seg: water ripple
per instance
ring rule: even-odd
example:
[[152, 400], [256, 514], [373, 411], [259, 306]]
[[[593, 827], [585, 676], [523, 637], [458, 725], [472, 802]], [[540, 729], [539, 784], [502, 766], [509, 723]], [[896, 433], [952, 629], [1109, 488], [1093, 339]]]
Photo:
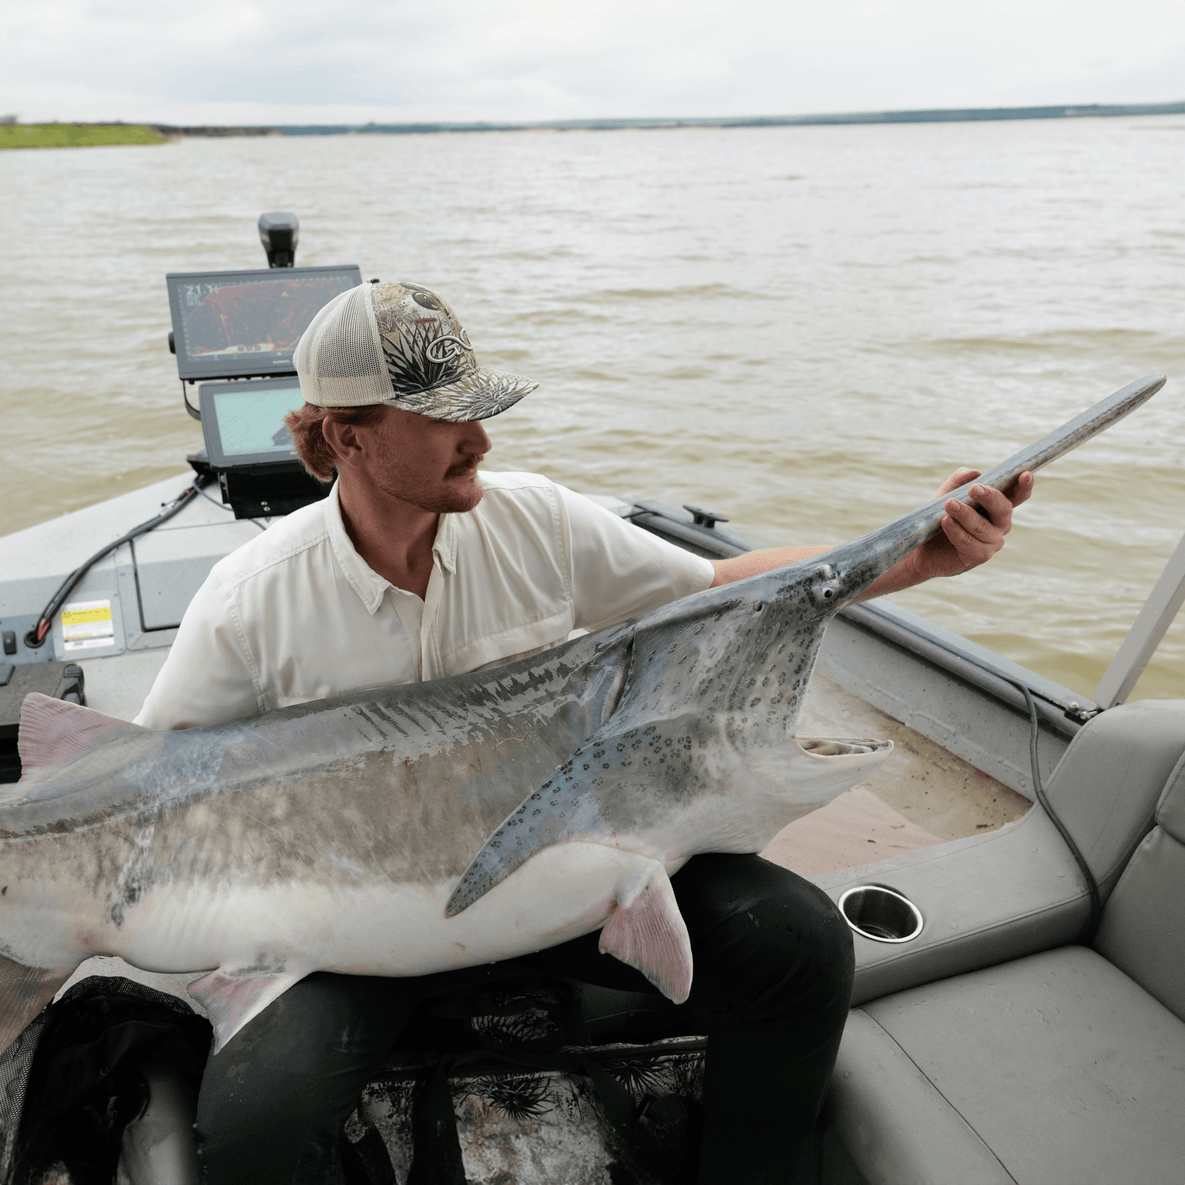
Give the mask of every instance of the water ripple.
[[[201, 431], [184, 413], [167, 335], [164, 271], [261, 266], [254, 221], [263, 209], [296, 209], [302, 220], [301, 264], [360, 263], [364, 275], [412, 279], [444, 290], [464, 321], [483, 363], [536, 377], [541, 389], [491, 425], [493, 466], [537, 469], [589, 492], [630, 492], [719, 509], [741, 530], [772, 542], [837, 541], [869, 529], [924, 499], [956, 464], [986, 467], [1124, 383], [1147, 372], [1185, 373], [1185, 239], [1179, 223], [1179, 168], [1172, 153], [1149, 154], [1147, 132], [1177, 127], [1160, 119], [1020, 123], [573, 133], [187, 141], [162, 147], [7, 153], [0, 185], [8, 238], [0, 267], [0, 313], [8, 338], [0, 389], [6, 461], [0, 476], [7, 529], [15, 529], [178, 471]], [[1185, 408], [1172, 383], [1149, 407], [1047, 471], [1002, 556], [985, 571], [904, 594], [903, 603], [1089, 694], [1185, 525]], [[1139, 692], [1182, 695], [1185, 625], [1172, 629]]]

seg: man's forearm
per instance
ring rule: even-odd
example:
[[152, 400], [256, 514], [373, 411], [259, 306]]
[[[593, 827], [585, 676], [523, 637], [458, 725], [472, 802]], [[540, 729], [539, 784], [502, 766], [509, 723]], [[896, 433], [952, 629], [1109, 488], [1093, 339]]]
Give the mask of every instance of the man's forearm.
[[710, 587], [717, 587], [789, 565], [830, 549], [830, 545], [793, 547], [792, 546], [755, 550], [729, 559], [711, 561], [717, 573]]
[[[730, 559], [711, 561], [717, 573], [710, 587], [717, 587], [789, 565], [830, 550], [830, 544], [820, 546], [784, 547], [755, 550]], [[910, 554], [878, 579], [858, 600], [864, 600], [909, 587], [920, 580]]]
[[[956, 575], [982, 564], [1000, 549], [1011, 527], [1013, 507], [1026, 501], [1032, 492], [1033, 476], [1025, 471], [1003, 493], [990, 487], [972, 486], [971, 505], [951, 498], [946, 504], [946, 514], [935, 534], [882, 575], [859, 599], [863, 600], [908, 588], [936, 576]], [[726, 560], [712, 561], [716, 574], [711, 587], [716, 587], [788, 565], [830, 550], [829, 546], [764, 548]], [[938, 496], [950, 493], [980, 474], [975, 470], [956, 470], [938, 491]]]

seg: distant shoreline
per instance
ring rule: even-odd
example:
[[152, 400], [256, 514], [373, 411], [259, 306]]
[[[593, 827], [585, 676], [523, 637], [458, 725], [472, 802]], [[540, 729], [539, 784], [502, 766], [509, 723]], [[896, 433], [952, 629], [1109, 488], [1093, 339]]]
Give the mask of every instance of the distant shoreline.
[[796, 115], [500, 121], [337, 124], [218, 125], [187, 126], [160, 124], [7, 124], [0, 126], [0, 148], [84, 146], [163, 143], [171, 139], [192, 137], [383, 135], [523, 131], [596, 131], [695, 128], [726, 128], [874, 124], [938, 123], [1123, 117], [1185, 114], [1185, 101], [1161, 103], [1104, 104], [979, 108], [928, 109]]
[[1185, 101], [1167, 103], [1070, 105], [994, 108], [938, 109], [799, 115], [739, 116], [669, 118], [575, 119], [568, 120], [443, 122], [277, 125], [265, 127], [175, 127], [156, 125], [162, 134], [186, 136], [271, 135], [418, 134], [497, 131], [600, 131], [641, 129], [712, 128], [738, 128], [794, 126], [996, 121], [1185, 114]]
[[21, 124], [6, 121], [0, 124], [0, 149], [33, 149], [75, 147], [96, 147], [120, 145], [147, 145], [168, 143], [171, 137], [153, 125], [63, 123], [41, 124]]

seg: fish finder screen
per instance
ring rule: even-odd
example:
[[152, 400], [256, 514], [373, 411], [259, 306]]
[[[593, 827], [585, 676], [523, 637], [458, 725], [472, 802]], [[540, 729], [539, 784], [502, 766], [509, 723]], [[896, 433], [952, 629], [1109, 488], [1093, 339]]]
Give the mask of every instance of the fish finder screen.
[[301, 407], [304, 401], [297, 380], [272, 379], [230, 383], [205, 384], [200, 389], [203, 429], [211, 462], [217, 468], [286, 460], [295, 455], [292, 437], [282, 421], [287, 412]]
[[317, 311], [335, 296], [361, 282], [357, 267], [340, 268], [274, 269], [259, 272], [170, 274], [168, 278], [179, 372], [182, 378], [250, 376], [292, 369], [292, 355], [297, 342]]
[[282, 421], [287, 412], [301, 407], [304, 401], [299, 386], [294, 384], [290, 387], [240, 393], [224, 391], [213, 395], [223, 451], [228, 457], [274, 453], [278, 458], [293, 451], [292, 437]]

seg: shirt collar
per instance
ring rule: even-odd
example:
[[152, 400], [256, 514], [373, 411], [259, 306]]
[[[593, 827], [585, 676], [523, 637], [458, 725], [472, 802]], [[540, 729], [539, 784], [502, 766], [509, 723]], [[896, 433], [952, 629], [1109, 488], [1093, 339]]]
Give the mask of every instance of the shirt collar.
[[[341, 513], [337, 482], [335, 481], [328, 496], [324, 499], [325, 521], [329, 541], [344, 577], [371, 616], [377, 612], [387, 591], [394, 586], [370, 567], [357, 552], [345, 528]], [[443, 514], [439, 516], [437, 531], [433, 546], [434, 559], [451, 574], [456, 572], [457, 528], [454, 514]]]
[[458, 538], [457, 513], [443, 513], [438, 520], [438, 526], [433, 548], [434, 555], [442, 567], [451, 574], [456, 572], [456, 561]]
[[388, 588], [392, 587], [389, 582], [373, 571], [358, 554], [345, 528], [341, 513], [338, 485], [335, 481], [323, 503], [325, 510], [325, 522], [329, 541], [343, 575], [371, 616], [377, 611]]

